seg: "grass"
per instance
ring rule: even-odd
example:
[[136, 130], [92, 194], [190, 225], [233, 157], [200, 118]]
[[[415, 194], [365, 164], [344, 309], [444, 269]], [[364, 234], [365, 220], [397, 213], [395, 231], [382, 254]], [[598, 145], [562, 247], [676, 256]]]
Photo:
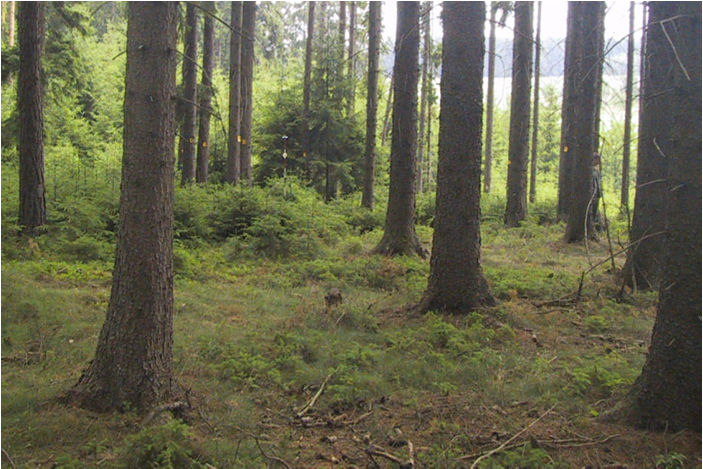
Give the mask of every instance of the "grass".
[[[197, 408], [187, 425], [163, 415], [143, 427], [142, 418], [131, 413], [101, 415], [61, 405], [56, 398], [72, 386], [93, 355], [109, 296], [111, 262], [99, 258], [83, 264], [50, 252], [50, 245], [35, 253], [16, 240], [2, 263], [2, 446], [17, 467], [206, 467], [261, 467], [281, 459], [296, 467], [325, 466], [337, 460], [343, 466], [386, 465], [390, 460], [366, 452], [374, 444], [402, 460], [408, 459], [407, 440], [414, 444], [416, 461], [426, 467], [464, 467], [459, 456], [486, 453], [522, 430], [552, 406], [557, 406], [512, 445], [482, 462], [480, 467], [567, 467], [619, 463], [634, 467], [652, 467], [659, 463], [700, 466], [700, 436], [691, 434], [652, 434], [621, 426], [600, 424], [594, 418], [624, 394], [641, 370], [654, 318], [655, 295], [638, 293], [621, 302], [614, 299], [620, 287], [606, 264], [587, 277], [581, 302], [564, 306], [534, 306], [574, 291], [588, 263], [608, 257], [605, 244], [565, 245], [560, 239], [564, 226], [531, 223], [508, 231], [490, 219], [483, 225], [483, 266], [499, 305], [462, 316], [412, 315], [402, 306], [419, 301], [429, 270], [428, 262], [415, 258], [386, 258], [366, 254], [380, 238], [380, 230], [343, 234], [334, 247], [306, 257], [253, 257], [232, 241], [177, 247], [174, 329], [175, 373]], [[330, 287], [341, 288], [343, 304], [327, 312], [323, 298]], [[313, 408], [302, 418], [294, 417], [330, 377]], [[429, 247], [432, 230], [419, 226], [421, 240]]]

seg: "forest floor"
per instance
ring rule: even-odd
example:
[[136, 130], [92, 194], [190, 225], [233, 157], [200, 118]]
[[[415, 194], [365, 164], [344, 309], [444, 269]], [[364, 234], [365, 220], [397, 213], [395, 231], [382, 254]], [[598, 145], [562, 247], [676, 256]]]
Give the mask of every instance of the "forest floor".
[[[192, 407], [184, 423], [165, 412], [147, 418], [131, 412], [102, 415], [62, 405], [57, 399], [76, 382], [94, 353], [109, 295], [111, 262], [60, 262], [49, 254], [50, 248], [19, 239], [14, 249], [25, 253], [2, 263], [2, 464], [11, 467], [434, 467], [660, 467], [701, 467], [701, 436], [693, 432], [655, 433], [599, 422], [597, 417], [621, 399], [641, 370], [652, 329], [656, 300], [655, 293], [620, 292], [620, 284], [608, 261], [585, 276], [581, 297], [574, 298], [583, 271], [608, 257], [607, 242], [567, 245], [561, 241], [563, 226], [529, 224], [511, 231], [487, 222], [483, 227], [483, 267], [499, 305], [459, 316], [413, 314], [406, 306], [418, 301], [426, 284], [428, 260], [400, 257], [390, 259], [366, 254], [381, 237], [378, 229], [342, 243], [325, 256], [313, 259], [263, 260], [232, 259], [219, 245], [199, 248], [197, 268], [176, 275], [174, 351], [176, 375]], [[323, 296], [334, 286], [342, 291], [344, 303], [327, 311]], [[432, 230], [419, 226], [420, 237], [429, 246]]]

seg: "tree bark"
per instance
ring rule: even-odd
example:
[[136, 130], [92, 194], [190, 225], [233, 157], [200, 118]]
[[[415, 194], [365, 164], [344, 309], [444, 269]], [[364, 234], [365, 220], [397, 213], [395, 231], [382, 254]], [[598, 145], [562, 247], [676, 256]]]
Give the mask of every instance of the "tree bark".
[[497, 2], [490, 2], [489, 39], [488, 64], [488, 76], [487, 93], [485, 150], [484, 163], [484, 192], [489, 194], [491, 190], [492, 146], [493, 139], [494, 93], [495, 69], [495, 56], [496, 38], [495, 34], [496, 22], [496, 15], [498, 7]]
[[[207, 183], [208, 177], [209, 153], [210, 119], [212, 111], [211, 107], [212, 95], [212, 75], [214, 63], [213, 49], [214, 45], [214, 25], [212, 16], [208, 14], [204, 14], [203, 43], [203, 65], [201, 82], [200, 105], [200, 121], [198, 141], [196, 176], [196, 182], [201, 183]], [[214, 3], [205, 3], [203, 7], [214, 14]]]
[[529, 2], [515, 2], [515, 30], [513, 48], [511, 107], [509, 142], [509, 156], [507, 176], [507, 184], [506, 207], [504, 218], [505, 225], [509, 227], [517, 227], [527, 214], [527, 173], [529, 142], [530, 94], [532, 60], [533, 14], [533, 4]]
[[394, 68], [395, 83], [393, 109], [389, 197], [383, 238], [374, 252], [388, 255], [416, 253], [422, 257], [427, 255], [415, 232], [415, 172], [417, 137], [417, 97], [419, 41], [419, 3], [400, 0], [397, 4], [398, 12], [397, 16], [396, 49]]
[[537, 162], [538, 150], [539, 118], [539, 104], [540, 90], [539, 88], [540, 74], [541, 38], [541, 19], [542, 1], [537, 1], [537, 26], [535, 40], [535, 50], [534, 83], [533, 106], [532, 129], [530, 173], [529, 202], [535, 203], [536, 195]]
[[391, 76], [388, 94], [386, 103], [386, 107], [383, 126], [382, 133], [382, 145], [385, 145], [388, 135], [390, 127], [389, 126], [391, 112], [392, 106], [392, 102], [395, 85], [395, 77], [392, 71]]
[[349, 98], [347, 105], [347, 116], [351, 116], [354, 114], [355, 94], [356, 83], [355, 79], [356, 63], [356, 10], [357, 6], [356, 2], [352, 1], [350, 3], [349, 30], [348, 63]]
[[480, 173], [481, 159], [482, 101], [485, 7], [479, 2], [444, 2], [442, 12], [443, 36], [439, 144], [436, 211], [428, 287], [418, 307], [419, 311], [437, 310], [465, 314], [482, 305], [495, 304], [480, 266]]
[[565, 52], [563, 82], [561, 123], [561, 139], [559, 165], [557, 215], [558, 220], [565, 221], [568, 217], [569, 198], [570, 190], [569, 184], [573, 159], [571, 146], [572, 126], [575, 119], [575, 114], [577, 110], [576, 104], [578, 80], [574, 63], [575, 59], [573, 49], [576, 35], [577, 19], [575, 15], [576, 7], [575, 2], [569, 2], [567, 13], [567, 32], [565, 42]]
[[106, 318], [99, 339], [95, 357], [67, 397], [84, 407], [99, 411], [135, 409], [144, 411], [172, 398], [177, 390], [172, 368], [173, 317], [173, 283], [172, 260], [174, 177], [174, 97], [177, 54], [176, 45], [178, 13], [176, 3], [132, 2], [128, 4], [128, 31], [126, 84], [124, 110], [124, 149], [118, 238], [111, 295]]
[[361, 205], [372, 211], [374, 202], [374, 183], [376, 138], [378, 94], [379, 53], [380, 49], [381, 25], [381, 2], [370, 2], [369, 7], [369, 42], [368, 65], [368, 84], [366, 118], [366, 133], [364, 175], [364, 179]]
[[604, 33], [605, 27], [604, 23], [606, 11], [606, 5], [604, 1], [599, 3], [600, 8], [598, 12], [597, 37], [599, 42], [597, 46], [599, 60], [596, 65], [596, 105], [594, 123], [593, 140], [594, 152], [600, 153], [600, 127], [601, 119], [603, 76], [604, 53], [605, 37]]
[[250, 187], [252, 184], [251, 155], [251, 137], [252, 103], [254, 52], [255, 20], [256, 16], [256, 1], [243, 1], [242, 26], [241, 71], [241, 96], [242, 106], [240, 163], [241, 173], [241, 178], [245, 180]]
[[188, 3], [186, 7], [185, 49], [182, 61], [182, 70], [184, 90], [184, 100], [183, 104], [184, 114], [184, 119], [181, 130], [181, 135], [179, 147], [179, 165], [181, 169], [181, 186], [193, 181], [195, 174], [197, 110], [196, 106], [197, 98], [197, 45], [198, 35], [197, 12], [196, 8], [192, 3]]
[[424, 2], [422, 12], [421, 25], [423, 36], [424, 45], [423, 50], [423, 58], [421, 72], [421, 82], [419, 126], [418, 146], [417, 171], [416, 179], [417, 183], [417, 193], [423, 192], [423, 172], [425, 131], [427, 96], [428, 78], [427, 73], [427, 69], [429, 57], [427, 53], [428, 52], [429, 30], [429, 17], [432, 6], [430, 2]]
[[633, 69], [634, 47], [634, 29], [635, 1], [630, 2], [629, 25], [628, 45], [627, 54], [626, 87], [625, 104], [625, 116], [623, 140], [623, 154], [621, 180], [620, 207], [620, 212], [629, 214], [629, 183], [630, 161], [631, 133], [633, 86]]
[[[645, 86], [648, 98], [654, 90], [648, 84], [666, 82], [662, 98], [654, 103], [648, 99], [645, 116], [653, 115], [660, 123], [656, 138], [661, 152], [669, 160], [666, 188], [666, 210], [665, 265], [650, 348], [641, 376], [637, 379], [630, 393], [609, 418], [646, 428], [675, 432], [684, 429], [700, 431], [701, 423], [701, 116], [701, 4], [697, 2], [651, 2], [647, 43], [648, 67]], [[655, 75], [657, 70], [665, 71], [664, 77]]]
[[310, 117], [311, 72], [312, 56], [312, 43], [314, 31], [315, 7], [315, 2], [309, 0], [308, 5], [308, 17], [306, 42], [303, 97], [303, 157], [305, 161], [307, 178], [310, 179], [312, 175], [310, 149], [311, 151]]
[[242, 1], [237, 2], [231, 2], [231, 25], [232, 29], [230, 40], [229, 89], [229, 118], [228, 141], [228, 155], [225, 178], [226, 182], [233, 184], [238, 184], [241, 175], [240, 156], [240, 145], [241, 137], [240, 133], [241, 113], [241, 63], [242, 21]]
[[575, 68], [567, 73], [575, 82], [574, 92], [576, 96], [575, 103], [576, 108], [573, 114], [574, 120], [569, 128], [567, 142], [571, 141], [569, 151], [572, 161], [572, 168], [570, 178], [567, 182], [569, 189], [568, 216], [565, 237], [566, 242], [578, 242], [595, 235], [593, 220], [590, 214], [590, 205], [597, 202], [592, 189], [593, 167], [592, 162], [593, 154], [596, 150], [596, 110], [599, 97], [597, 90], [599, 82], [598, 73], [603, 71], [600, 65], [603, 29], [598, 26], [602, 19], [601, 14], [604, 2], [570, 2], [569, 9], [573, 6], [577, 20], [573, 48], [573, 59], [570, 64]]
[[30, 233], [47, 222], [46, 213], [43, 136], [43, 94], [41, 57], [44, 49], [45, 25], [45, 4], [41, 2], [21, 2], [19, 6], [19, 49], [18, 108], [20, 124], [19, 133], [19, 224]]
[[9, 10], [9, 35], [8, 42], [10, 47], [14, 47], [15, 43], [15, 7], [16, 1], [10, 1]]

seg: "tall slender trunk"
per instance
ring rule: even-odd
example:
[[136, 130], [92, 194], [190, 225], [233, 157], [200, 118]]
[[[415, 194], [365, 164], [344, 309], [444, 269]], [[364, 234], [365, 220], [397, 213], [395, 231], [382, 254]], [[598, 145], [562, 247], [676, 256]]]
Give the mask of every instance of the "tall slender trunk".
[[596, 64], [596, 104], [593, 135], [594, 143], [594, 151], [600, 153], [600, 128], [601, 118], [603, 77], [604, 53], [605, 37], [604, 33], [605, 27], [604, 23], [606, 11], [606, 6], [605, 2], [599, 2], [600, 9], [598, 11], [597, 35], [598, 43], [597, 48], [598, 60]]
[[10, 47], [14, 47], [15, 43], [15, 1], [9, 1], [9, 35], [8, 42]]
[[415, 231], [415, 173], [417, 138], [417, 97], [419, 41], [419, 3], [408, 1], [399, 1], [397, 5], [396, 53], [394, 66], [395, 86], [393, 109], [393, 128], [391, 146], [390, 178], [388, 204], [383, 237], [374, 252], [388, 255], [416, 253], [423, 257], [427, 255]]
[[349, 10], [349, 34], [348, 57], [348, 69], [347, 78], [349, 85], [349, 90], [346, 114], [349, 117], [354, 114], [355, 88], [355, 61], [356, 23], [356, 2], [352, 1], [351, 0]]
[[245, 180], [250, 187], [252, 183], [251, 158], [251, 134], [253, 83], [254, 49], [256, 6], [256, 1], [246, 1], [243, 4], [242, 25], [241, 72], [241, 92], [242, 106], [240, 163], [241, 173], [241, 178]]
[[232, 30], [230, 38], [229, 90], [229, 118], [228, 141], [228, 155], [225, 179], [229, 184], [238, 184], [241, 175], [240, 156], [240, 145], [241, 137], [240, 133], [241, 113], [241, 65], [242, 1], [231, 2], [231, 24]]
[[541, 19], [542, 1], [537, 1], [537, 26], [535, 40], [535, 54], [533, 104], [532, 133], [531, 152], [530, 175], [529, 200], [531, 203], [535, 203], [536, 195], [537, 162], [538, 150], [539, 118], [539, 104], [540, 90], [539, 86], [540, 78], [541, 35]]
[[387, 97], [385, 114], [382, 132], [382, 145], [385, 145], [388, 135], [390, 128], [389, 124], [392, 106], [392, 102], [395, 85], [395, 76], [392, 71], [390, 82], [389, 89]]
[[505, 225], [509, 227], [516, 227], [527, 216], [527, 174], [529, 139], [530, 92], [532, 61], [533, 13], [533, 4], [529, 2], [515, 2], [515, 30], [513, 46], [512, 79], [508, 172], [507, 181], [506, 207], [504, 219]]
[[366, 117], [366, 132], [364, 176], [362, 199], [361, 205], [372, 211], [374, 202], [374, 182], [377, 116], [378, 98], [378, 82], [381, 27], [381, 2], [370, 2], [369, 7], [369, 41], [368, 64], [368, 82]]
[[302, 144], [303, 156], [305, 163], [306, 176], [309, 180], [312, 176], [311, 167], [311, 155], [310, 157], [311, 143], [310, 126], [309, 122], [310, 116], [311, 73], [312, 53], [312, 44], [314, 31], [315, 5], [315, 1], [308, 1], [307, 35], [306, 39], [303, 98], [303, 140]]
[[575, 119], [577, 94], [575, 89], [578, 85], [578, 78], [575, 73], [573, 49], [576, 35], [577, 19], [574, 12], [576, 5], [570, 1], [567, 12], [567, 32], [565, 42], [565, 48], [562, 101], [560, 153], [559, 163], [558, 186], [557, 219], [564, 221], [568, 218], [568, 213], [570, 190], [569, 184], [573, 162], [571, 144], [571, 127]]
[[495, 67], [495, 55], [496, 39], [495, 32], [496, 24], [497, 2], [490, 2], [489, 36], [488, 61], [488, 78], [486, 103], [486, 127], [485, 144], [484, 167], [484, 192], [489, 194], [491, 190], [492, 148], [493, 139], [494, 93]]
[[19, 52], [20, 56], [18, 82], [18, 107], [20, 124], [19, 135], [19, 224], [30, 232], [46, 223], [45, 181], [44, 173], [43, 120], [43, 94], [41, 57], [43, 53], [45, 32], [45, 2], [21, 2], [19, 6]]
[[[212, 16], [209, 14], [204, 14], [203, 43], [203, 65], [201, 83], [200, 110], [200, 121], [198, 141], [196, 176], [196, 182], [201, 183], [207, 183], [208, 177], [209, 152], [210, 125], [212, 93], [212, 76], [214, 61], [213, 49], [214, 43], [214, 25]], [[214, 14], [214, 3], [205, 3], [203, 8], [207, 8], [210, 13]]]
[[423, 36], [424, 45], [423, 50], [423, 60], [421, 70], [421, 84], [419, 125], [418, 146], [417, 173], [416, 179], [417, 181], [417, 192], [420, 193], [423, 191], [423, 172], [425, 131], [427, 96], [427, 89], [428, 85], [427, 80], [427, 68], [429, 58], [427, 52], [427, 46], [429, 39], [429, 17], [432, 6], [430, 2], [424, 2], [423, 5], [421, 25]]
[[178, 397], [178, 388], [173, 373], [172, 354], [173, 334], [173, 210], [174, 188], [174, 101], [178, 10], [175, 2], [129, 2], [128, 9], [127, 55], [124, 113], [124, 144], [119, 224], [112, 287], [106, 318], [99, 337], [95, 356], [76, 384], [68, 393], [68, 398], [84, 407], [99, 411], [135, 409], [142, 412]]
[[183, 104], [184, 118], [180, 134], [179, 149], [179, 165], [181, 169], [181, 185], [192, 182], [195, 176], [195, 170], [197, 110], [196, 106], [197, 98], [197, 44], [198, 34], [197, 11], [195, 5], [187, 2], [186, 9], [185, 49], [182, 61], [182, 68], [184, 91], [184, 100]]
[[620, 209], [621, 213], [629, 213], [629, 183], [630, 161], [631, 133], [632, 108], [633, 90], [633, 68], [634, 46], [634, 24], [635, 2], [630, 2], [628, 43], [627, 56], [626, 86], [625, 105], [625, 116], [623, 140], [623, 154], [621, 180]]

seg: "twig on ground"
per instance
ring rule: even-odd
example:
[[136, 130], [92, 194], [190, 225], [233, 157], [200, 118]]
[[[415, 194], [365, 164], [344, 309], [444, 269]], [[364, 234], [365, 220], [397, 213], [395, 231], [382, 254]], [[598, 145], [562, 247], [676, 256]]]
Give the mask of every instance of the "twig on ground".
[[325, 379], [316, 393], [310, 401], [302, 408], [300, 410], [296, 415], [299, 419], [308, 411], [312, 408], [324, 390], [327, 384], [333, 375], [331, 372]]
[[15, 464], [5, 449], [1, 449], [2, 454], [7, 460], [10, 464], [13, 469], [16, 469], [16, 465]]
[[411, 441], [409, 440], [407, 441], [409, 456], [408, 463], [409, 467], [414, 468], [415, 466], [415, 452], [414, 447]]
[[151, 410], [142, 423], [144, 426], [150, 423], [156, 415], [162, 412], [168, 411], [172, 411], [182, 409], [188, 407], [188, 403], [181, 401], [175, 401], [177, 402], [168, 403], [158, 406]]
[[257, 446], [261, 454], [268, 460], [277, 462], [282, 465], [288, 469], [292, 469], [290, 465], [283, 459], [273, 455], [267, 455], [263, 449], [260, 443], [258, 438], [254, 438]]
[[377, 446], [371, 444], [365, 451], [370, 455], [374, 455], [382, 457], [396, 463], [397, 464], [402, 467], [405, 467], [405, 462], [399, 458]]
[[539, 443], [543, 445], [548, 446], [559, 449], [568, 448], [583, 447], [594, 446], [602, 444], [622, 436], [618, 434], [614, 434], [600, 440], [587, 441], [583, 442], [577, 442], [562, 440], [553, 441], [545, 440], [539, 440]]
[[[475, 460], [471, 466], [471, 469], [476, 468], [479, 462], [484, 459], [503, 450], [511, 443], [538, 422], [555, 408], [557, 404], [555, 404], [524, 428], [502, 444], [490, 451], [480, 456]], [[464, 456], [457, 458], [458, 462], [466, 459], [470, 459], [474, 456], [472, 455], [468, 456]]]

